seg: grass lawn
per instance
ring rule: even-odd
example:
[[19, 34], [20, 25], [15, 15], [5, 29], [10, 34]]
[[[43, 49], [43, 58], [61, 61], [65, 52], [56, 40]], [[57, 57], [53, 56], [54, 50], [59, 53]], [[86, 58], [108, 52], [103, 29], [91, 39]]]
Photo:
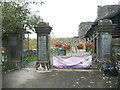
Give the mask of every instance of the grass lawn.
[[66, 50], [66, 53], [71, 53], [71, 50]]
[[[28, 63], [34, 62], [37, 61], [37, 57], [32, 57], [28, 58]], [[53, 57], [54, 56], [58, 56], [58, 53], [56, 52], [51, 52], [50, 56]], [[71, 53], [71, 50], [66, 50], [66, 53]]]
[[37, 57], [32, 57], [28, 58], [28, 63], [32, 62], [37, 61]]
[[[50, 57], [57, 56], [59, 56], [57, 50], [56, 52], [52, 52], [50, 53]], [[69, 53], [71, 53], [71, 50], [66, 50], [66, 54]]]

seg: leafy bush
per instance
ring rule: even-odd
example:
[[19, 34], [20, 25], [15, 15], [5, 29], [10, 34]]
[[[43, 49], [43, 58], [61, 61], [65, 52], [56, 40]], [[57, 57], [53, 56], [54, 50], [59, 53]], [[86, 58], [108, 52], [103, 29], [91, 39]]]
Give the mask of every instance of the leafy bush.
[[37, 61], [37, 57], [32, 57], [28, 58], [28, 63], [34, 62]]

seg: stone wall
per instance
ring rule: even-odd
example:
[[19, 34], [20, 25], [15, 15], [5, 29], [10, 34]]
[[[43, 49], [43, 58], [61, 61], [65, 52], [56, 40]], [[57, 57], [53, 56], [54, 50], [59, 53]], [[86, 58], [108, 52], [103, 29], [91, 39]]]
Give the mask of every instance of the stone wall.
[[91, 27], [91, 25], [94, 23], [92, 22], [81, 22], [79, 26], [78, 35], [80, 39], [84, 39], [84, 37], [87, 32]]
[[118, 5], [120, 5], [120, 1], [119, 0]]
[[113, 38], [112, 41], [112, 45], [119, 45], [120, 47], [120, 38]]

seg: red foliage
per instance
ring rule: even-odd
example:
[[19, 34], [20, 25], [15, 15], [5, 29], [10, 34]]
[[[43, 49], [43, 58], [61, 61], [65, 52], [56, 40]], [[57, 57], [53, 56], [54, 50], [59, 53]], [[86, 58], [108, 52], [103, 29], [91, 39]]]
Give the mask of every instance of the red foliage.
[[83, 49], [83, 44], [79, 44], [77, 47], [77, 49]]
[[55, 47], [59, 47], [59, 49], [62, 45], [55, 44]]
[[88, 48], [93, 46], [91, 45], [86, 45], [87, 48], [88, 46]]
[[55, 43], [55, 47], [61, 48], [60, 47], [62, 46], [61, 42], [57, 42]]
[[63, 47], [63, 49], [68, 50], [70, 50], [71, 47], [68, 45], [64, 44]]
[[88, 41], [86, 45], [87, 48], [88, 46], [88, 48], [92, 47], [92, 42]]

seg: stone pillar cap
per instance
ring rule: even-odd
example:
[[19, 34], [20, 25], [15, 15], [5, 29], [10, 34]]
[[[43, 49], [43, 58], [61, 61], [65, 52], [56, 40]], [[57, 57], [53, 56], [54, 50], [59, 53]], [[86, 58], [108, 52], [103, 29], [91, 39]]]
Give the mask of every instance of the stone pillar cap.
[[112, 21], [108, 19], [102, 19], [104, 20], [99, 20], [98, 25], [111, 25], [112, 23]]
[[36, 33], [43, 34], [50, 34], [50, 33], [52, 29], [53, 28], [49, 26], [49, 23], [41, 22], [36, 26], [38, 27], [35, 27], [35, 29]]
[[36, 26], [39, 27], [51, 27], [48, 25], [50, 24], [45, 22], [41, 22]]

